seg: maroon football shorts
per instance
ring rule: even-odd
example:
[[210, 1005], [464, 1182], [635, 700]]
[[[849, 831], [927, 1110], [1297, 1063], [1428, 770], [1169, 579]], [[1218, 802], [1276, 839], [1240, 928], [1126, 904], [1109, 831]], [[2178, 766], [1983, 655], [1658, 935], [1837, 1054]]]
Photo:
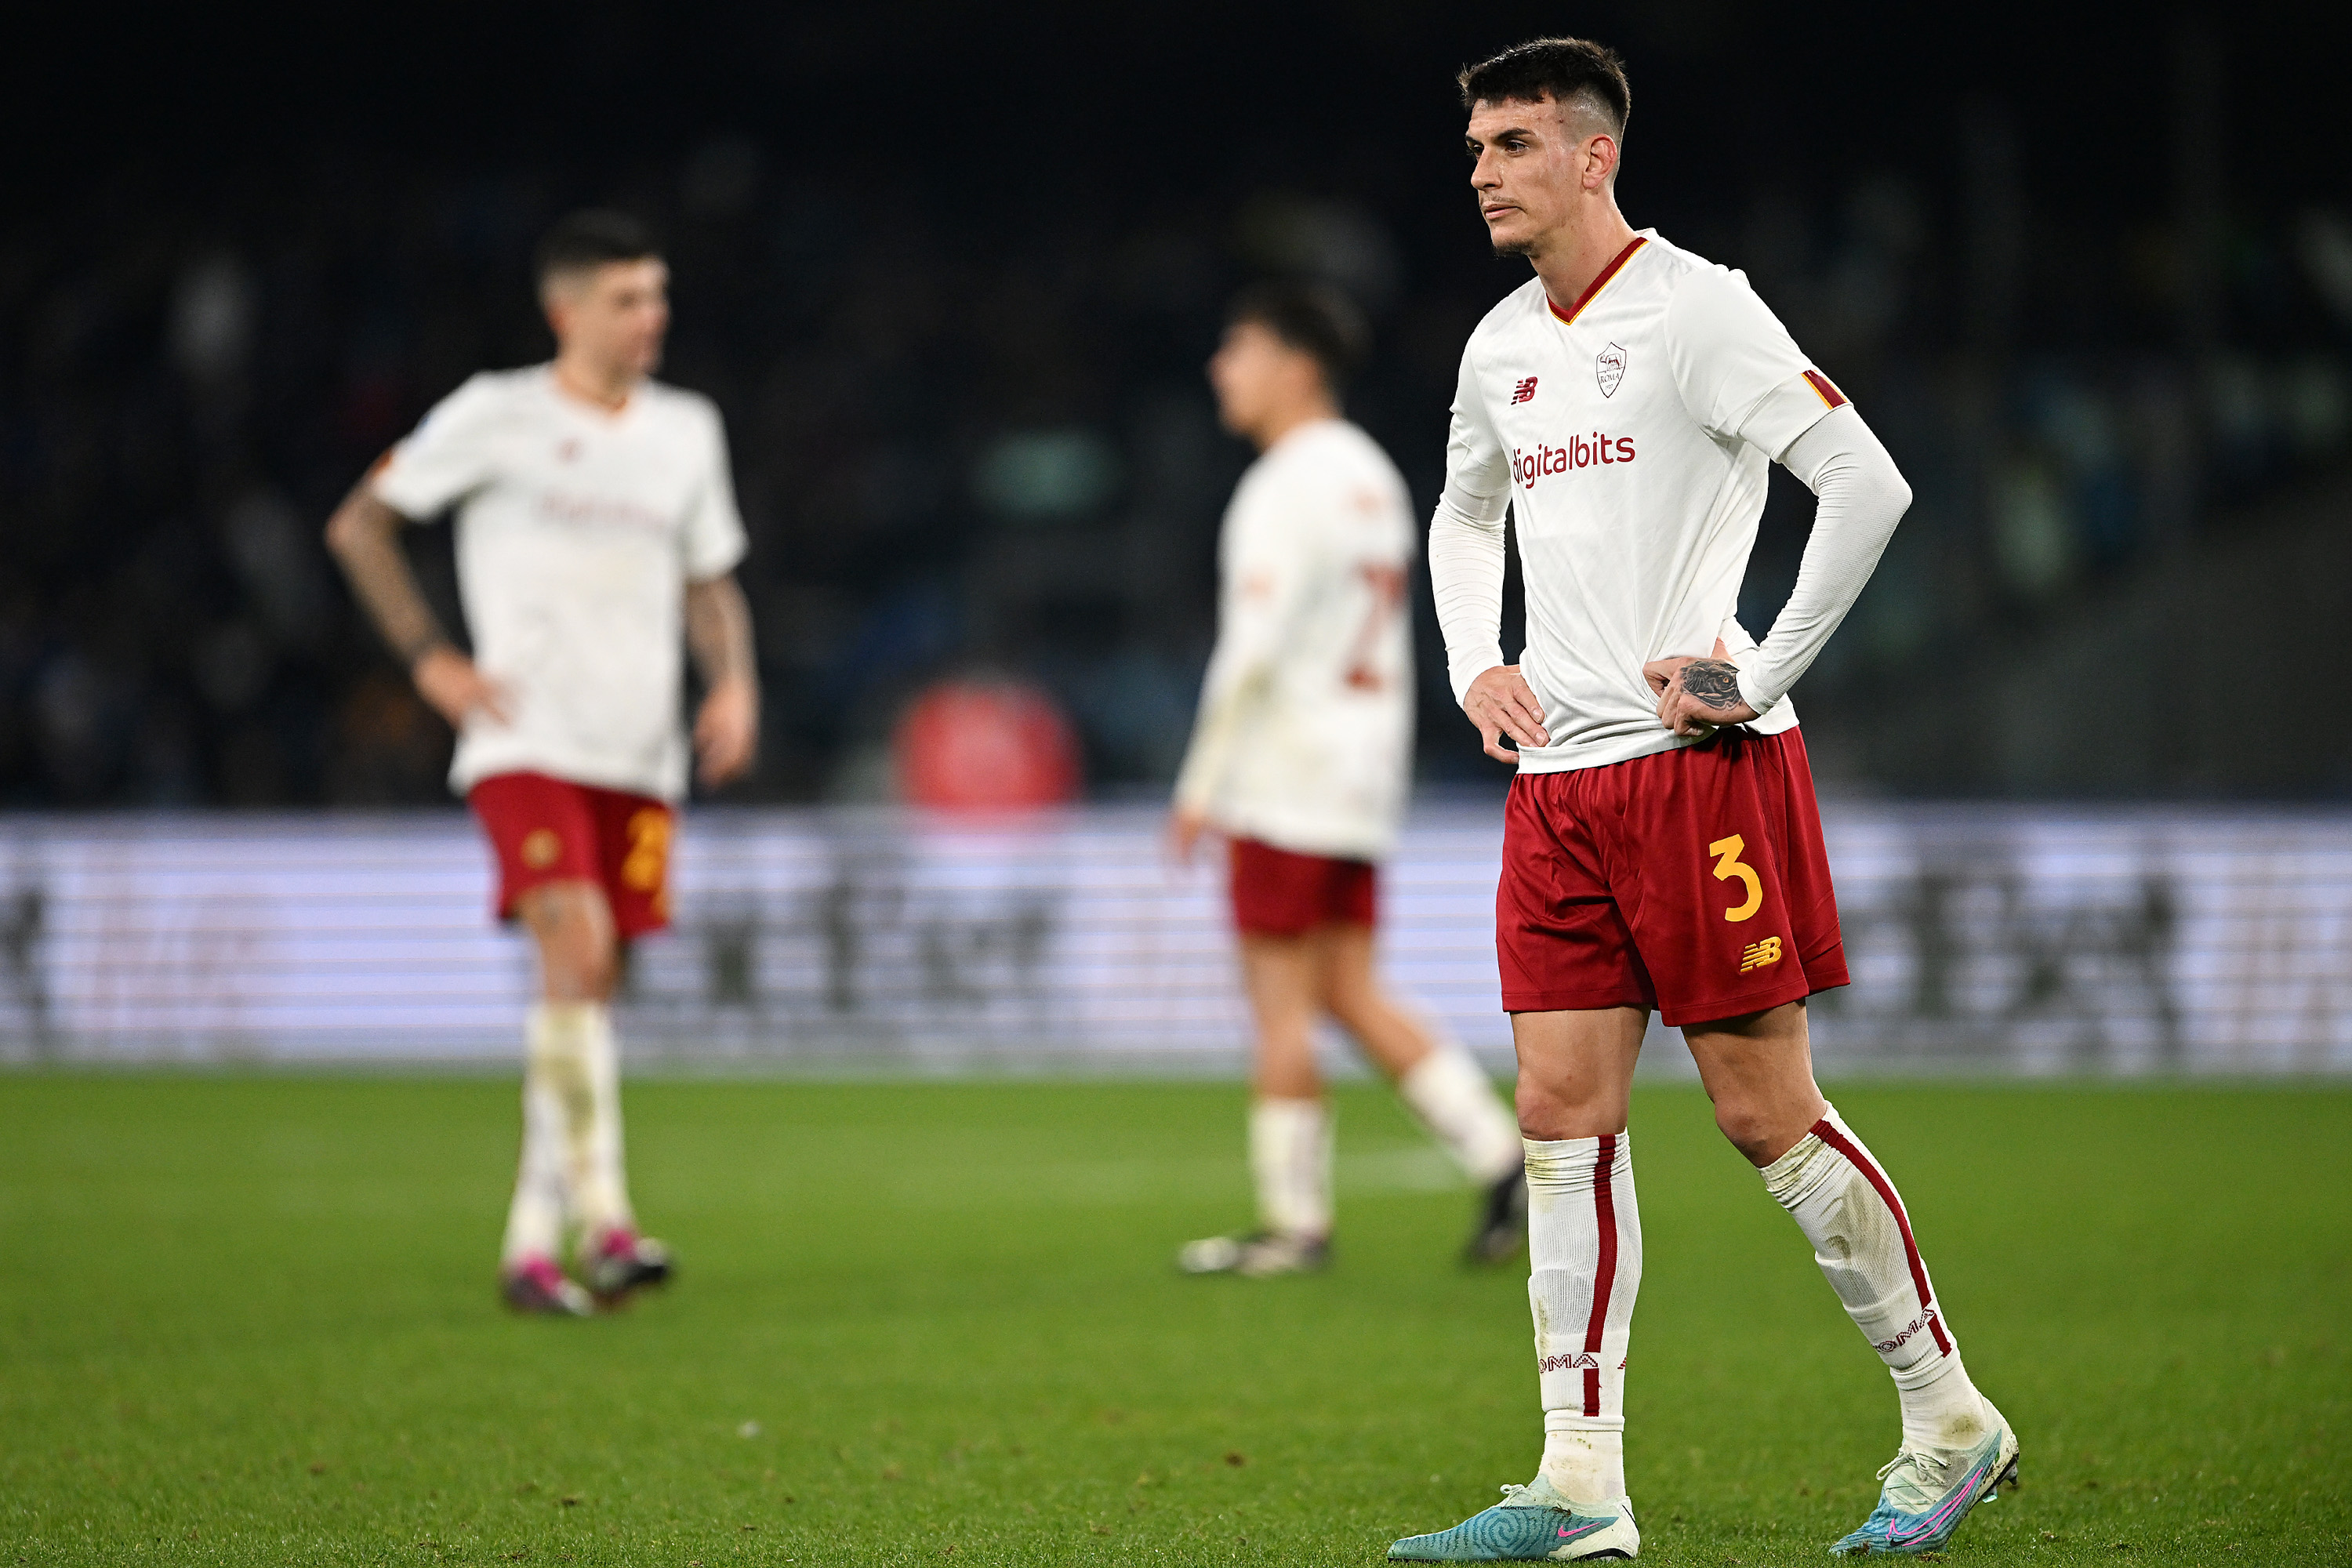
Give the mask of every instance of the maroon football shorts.
[[669, 921], [668, 862], [676, 816], [669, 805], [651, 797], [567, 781], [535, 773], [520, 772], [488, 776], [476, 784], [467, 798], [492, 843], [500, 873], [495, 910], [499, 919], [512, 919], [518, 900], [533, 889], [556, 881], [591, 881], [606, 893], [618, 934], [625, 939], [665, 928]]
[[1328, 922], [1370, 926], [1376, 922], [1377, 868], [1370, 862], [1291, 852], [1255, 839], [1236, 838], [1232, 841], [1229, 885], [1234, 924], [1244, 934], [1295, 937]]
[[1806, 750], [1796, 730], [1764, 736], [1734, 726], [1703, 743], [1597, 768], [1517, 776], [1507, 800], [1496, 922], [1503, 1005], [1507, 1013], [1655, 1005], [1671, 1026], [1757, 1012], [1849, 983]]

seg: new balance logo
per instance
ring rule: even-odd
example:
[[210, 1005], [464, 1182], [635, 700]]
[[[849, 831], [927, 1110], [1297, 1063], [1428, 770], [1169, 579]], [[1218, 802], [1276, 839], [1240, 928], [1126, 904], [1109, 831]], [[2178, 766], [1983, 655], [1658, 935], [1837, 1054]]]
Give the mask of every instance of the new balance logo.
[[1531, 375], [1517, 383], [1510, 401], [1515, 405], [1531, 401], [1535, 394], [1538, 378]]
[[1780, 939], [1776, 936], [1763, 939], [1746, 947], [1742, 952], [1739, 972], [1744, 973], [1780, 963], [1782, 957], [1782, 946]]

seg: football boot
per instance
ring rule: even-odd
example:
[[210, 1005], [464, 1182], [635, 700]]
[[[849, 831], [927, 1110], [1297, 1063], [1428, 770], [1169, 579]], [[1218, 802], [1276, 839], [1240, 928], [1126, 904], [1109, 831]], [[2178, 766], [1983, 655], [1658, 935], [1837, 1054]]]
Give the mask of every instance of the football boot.
[[665, 1244], [622, 1226], [607, 1232], [593, 1245], [582, 1272], [598, 1305], [614, 1307], [638, 1289], [665, 1283], [675, 1271], [671, 1255]]
[[1502, 1486], [1503, 1500], [1448, 1530], [1399, 1540], [1388, 1549], [1388, 1560], [1415, 1562], [1623, 1561], [1638, 1557], [1640, 1537], [1629, 1499], [1605, 1505], [1571, 1503], [1540, 1474], [1528, 1486]]
[[551, 1259], [542, 1256], [529, 1257], [501, 1272], [501, 1296], [509, 1308], [523, 1313], [565, 1316], [588, 1316], [593, 1312], [593, 1302], [588, 1291], [563, 1275]]
[[2015, 1482], [2019, 1466], [2019, 1443], [2008, 1424], [1987, 1400], [1985, 1406], [1991, 1429], [1973, 1448], [1941, 1452], [1905, 1449], [1877, 1473], [1883, 1483], [1879, 1502], [1862, 1526], [1829, 1547], [1833, 1555], [1915, 1554], [1940, 1550], [1977, 1503], [1997, 1499], [2000, 1485]]
[[1190, 1242], [1179, 1252], [1178, 1266], [1183, 1272], [1195, 1275], [1234, 1274], [1250, 1279], [1320, 1272], [1328, 1264], [1330, 1245], [1327, 1237], [1286, 1236], [1270, 1231], [1241, 1236], [1215, 1237]]
[[1528, 1194], [1524, 1165], [1519, 1164], [1489, 1186], [1484, 1196], [1479, 1217], [1465, 1253], [1465, 1261], [1475, 1266], [1490, 1265], [1507, 1261], [1524, 1249], [1527, 1237]]

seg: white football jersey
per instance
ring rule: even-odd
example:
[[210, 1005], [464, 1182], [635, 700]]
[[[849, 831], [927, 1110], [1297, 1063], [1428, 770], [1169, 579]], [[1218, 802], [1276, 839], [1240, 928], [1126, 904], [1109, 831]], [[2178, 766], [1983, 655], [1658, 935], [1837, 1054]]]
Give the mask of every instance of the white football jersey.
[[[1527, 638], [1519, 667], [1543, 709], [1549, 746], [1520, 750], [1522, 772], [1556, 772], [1617, 763], [1688, 744], [1661, 726], [1642, 668], [1660, 657], [1711, 655], [1719, 637], [1736, 663], [1756, 645], [1734, 615], [1766, 497], [1768, 464], [1845, 397], [1812, 366], [1739, 273], [1706, 261], [1643, 230], [1570, 310], [1553, 305], [1538, 278], [1505, 298], [1475, 330], [1462, 360], [1442, 507], [1491, 525], [1511, 510], [1525, 584]], [[1448, 647], [1457, 699], [1479, 672], [1506, 661], [1497, 644]], [[1795, 726], [1794, 707], [1783, 700], [1749, 725], [1767, 733]]]
[[1206, 813], [1222, 830], [1300, 853], [1374, 860], [1392, 849], [1407, 795], [1412, 755], [1412, 673], [1406, 576], [1415, 543], [1405, 483], [1379, 445], [1351, 422], [1316, 420], [1288, 432], [1248, 468], [1231, 500], [1221, 531], [1219, 631], [1176, 798]]
[[681, 722], [684, 585], [729, 573], [745, 553], [720, 416], [706, 397], [653, 382], [643, 383], [617, 412], [568, 395], [544, 366], [476, 375], [437, 405], [371, 477], [373, 494], [397, 512], [420, 522], [457, 507], [458, 584], [478, 666], [509, 692], [510, 722], [477, 713], [462, 730], [452, 765], [451, 786], [462, 794], [485, 776], [521, 770], [676, 801], [685, 794], [688, 754]]

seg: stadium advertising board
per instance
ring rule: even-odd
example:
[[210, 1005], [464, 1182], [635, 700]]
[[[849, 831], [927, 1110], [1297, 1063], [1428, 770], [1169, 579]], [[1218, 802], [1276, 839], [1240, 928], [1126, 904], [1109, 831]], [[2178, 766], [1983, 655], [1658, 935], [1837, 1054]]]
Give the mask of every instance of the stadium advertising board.
[[[1217, 874], [1168, 866], [1154, 810], [1099, 807], [978, 827], [867, 812], [703, 809], [689, 815], [678, 848], [676, 931], [641, 944], [633, 961], [622, 1018], [635, 1059], [781, 1068], [1233, 1069], [1245, 1037]], [[1815, 1003], [1816, 1048], [1826, 1070], [2334, 1072], [2352, 1071], [2352, 813], [1832, 806], [1826, 815], [1854, 985]], [[11, 1060], [509, 1060], [530, 979], [525, 945], [488, 922], [488, 863], [469, 823], [454, 814], [364, 816], [11, 818], [0, 824], [0, 1056]], [[1486, 805], [1438, 805], [1418, 811], [1384, 886], [1384, 940], [1393, 979], [1492, 1063], [1508, 1060], [1490, 936], [1499, 815]], [[1688, 1065], [1661, 1030], [1656, 1067]]]

